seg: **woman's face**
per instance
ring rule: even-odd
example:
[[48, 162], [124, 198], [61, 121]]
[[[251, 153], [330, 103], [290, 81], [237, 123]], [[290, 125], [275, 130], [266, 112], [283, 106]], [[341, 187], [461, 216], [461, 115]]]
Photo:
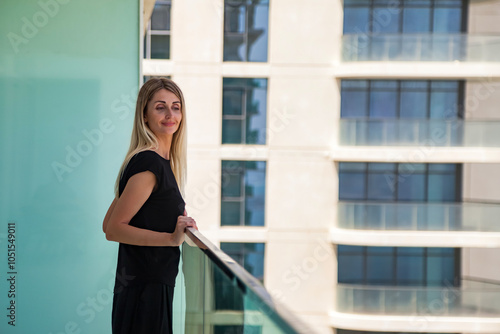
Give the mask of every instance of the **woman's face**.
[[181, 102], [179, 98], [177, 98], [175, 94], [165, 89], [161, 89], [154, 94], [151, 100], [147, 103], [146, 112], [144, 116], [144, 120], [151, 130], [157, 137], [172, 136], [178, 129], [182, 119], [181, 106]]

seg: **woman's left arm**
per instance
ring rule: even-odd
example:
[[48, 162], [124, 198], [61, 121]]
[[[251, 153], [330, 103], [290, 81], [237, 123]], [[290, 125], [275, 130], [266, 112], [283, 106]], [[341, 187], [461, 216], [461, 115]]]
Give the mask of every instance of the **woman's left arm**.
[[108, 210], [104, 218], [103, 223], [103, 232], [106, 233], [107, 225], [110, 217], [115, 207], [117, 200], [117, 198], [115, 198], [108, 209]]

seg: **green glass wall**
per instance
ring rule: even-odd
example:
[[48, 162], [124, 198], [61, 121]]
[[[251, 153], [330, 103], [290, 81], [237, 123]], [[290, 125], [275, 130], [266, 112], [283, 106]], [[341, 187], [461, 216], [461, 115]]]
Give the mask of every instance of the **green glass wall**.
[[117, 244], [106, 241], [101, 229], [102, 219], [113, 197], [114, 180], [128, 145], [139, 78], [139, 18], [140, 6], [138, 0], [2, 0], [0, 4], [0, 284], [0, 333], [110, 333], [110, 317]]

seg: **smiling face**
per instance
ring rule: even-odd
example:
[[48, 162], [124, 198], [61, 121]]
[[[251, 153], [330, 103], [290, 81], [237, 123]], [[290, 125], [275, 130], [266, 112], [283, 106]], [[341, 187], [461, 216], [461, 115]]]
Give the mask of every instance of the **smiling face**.
[[181, 101], [175, 94], [165, 89], [161, 89], [155, 93], [149, 102], [147, 103], [146, 110], [144, 117], [145, 122], [151, 130], [158, 138], [167, 136], [171, 136], [177, 131], [182, 120]]

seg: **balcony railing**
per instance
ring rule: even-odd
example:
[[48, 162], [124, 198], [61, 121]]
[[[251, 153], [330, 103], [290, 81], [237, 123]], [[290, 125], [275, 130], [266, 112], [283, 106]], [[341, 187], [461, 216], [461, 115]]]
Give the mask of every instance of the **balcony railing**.
[[486, 232], [500, 232], [500, 224], [498, 220], [500, 216], [500, 205], [496, 204], [472, 203], [404, 203], [400, 202], [390, 203], [350, 202], [338, 202], [338, 227], [346, 229], [369, 230], [400, 230], [423, 231], [463, 231]]
[[210, 242], [199, 232], [193, 229], [186, 230], [187, 237], [197, 246], [190, 246], [184, 243], [182, 247], [182, 269], [177, 279], [176, 295], [174, 301], [174, 333], [194, 333], [198, 334], [209, 333], [313, 333], [315, 332], [302, 323], [278, 302], [273, 299], [257, 279], [252, 276], [233, 260]]
[[489, 121], [467, 121], [456, 119], [452, 120], [436, 119], [372, 119], [368, 120], [346, 119], [340, 119], [340, 144], [347, 146], [426, 146], [449, 147], [500, 147], [500, 121], [493, 120]]
[[337, 284], [337, 311], [345, 313], [386, 315], [404, 315], [462, 317], [500, 317], [500, 311], [500, 285], [464, 281], [463, 286], [459, 287], [450, 286], [446, 287], [420, 287], [370, 286], [343, 284]]
[[500, 62], [500, 35], [442, 34], [431, 34], [348, 34], [343, 36], [342, 49], [342, 58], [344, 62], [357, 61], [453, 61], [476, 62]]

